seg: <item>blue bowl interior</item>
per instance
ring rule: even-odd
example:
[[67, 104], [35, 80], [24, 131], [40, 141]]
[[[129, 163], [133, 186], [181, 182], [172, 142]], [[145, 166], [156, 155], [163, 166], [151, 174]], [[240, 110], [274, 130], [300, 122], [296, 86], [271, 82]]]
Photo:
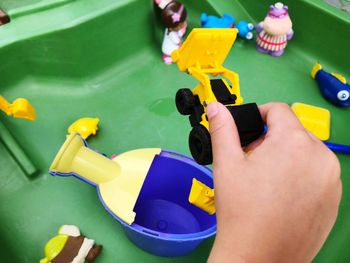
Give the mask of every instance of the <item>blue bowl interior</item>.
[[172, 234], [184, 234], [200, 232], [200, 225], [198, 221], [189, 211], [185, 209], [181, 206], [173, 202], [168, 201], [160, 199], [144, 200], [137, 209], [137, 216], [136, 221], [138, 225], [144, 226], [154, 231]]
[[134, 209], [136, 216], [134, 223], [144, 228], [142, 231], [152, 235], [170, 237], [171, 235], [184, 234], [193, 234], [203, 232], [216, 225], [216, 219], [215, 215], [210, 215], [197, 207], [189, 203], [188, 198], [192, 184], [192, 179], [196, 178], [210, 187], [213, 187], [213, 181], [211, 176], [211, 172], [208, 168], [199, 166], [192, 160], [186, 157], [172, 153], [162, 151], [162, 154], [156, 156], [149, 171], [141, 191]]

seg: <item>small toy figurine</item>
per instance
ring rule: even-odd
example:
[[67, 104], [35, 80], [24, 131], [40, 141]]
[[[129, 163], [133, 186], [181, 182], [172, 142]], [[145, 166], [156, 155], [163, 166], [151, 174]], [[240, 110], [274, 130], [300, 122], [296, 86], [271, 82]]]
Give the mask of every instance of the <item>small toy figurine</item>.
[[200, 18], [201, 22], [201, 26], [204, 28], [233, 28], [235, 23], [235, 19], [232, 15], [225, 13], [222, 18], [215, 16], [209, 16], [205, 13], [202, 13]]
[[174, 0], [154, 0], [155, 4], [157, 4], [157, 5], [159, 8], [164, 9], [166, 6], [167, 5]]
[[102, 245], [95, 245], [95, 241], [87, 238], [81, 234], [79, 228], [73, 225], [62, 225], [58, 232], [58, 235], [49, 240], [46, 245], [44, 250], [45, 252], [45, 258], [41, 259], [40, 263], [84, 263], [86, 259], [86, 261], [93, 262], [95, 258], [99, 255], [102, 249]]
[[201, 26], [204, 28], [233, 28], [233, 27], [238, 29], [238, 36], [241, 38], [245, 38], [249, 40], [253, 38], [253, 34], [252, 32], [254, 29], [254, 25], [245, 21], [239, 21], [235, 26], [235, 19], [232, 15], [225, 13], [222, 18], [215, 16], [209, 16], [205, 13], [202, 13], [200, 20], [201, 20]]
[[68, 131], [69, 134], [76, 132], [80, 134], [84, 139], [86, 139], [91, 135], [95, 135], [98, 129], [99, 118], [81, 118], [77, 120], [74, 123], [69, 126]]
[[162, 12], [162, 19], [166, 27], [162, 46], [163, 58], [164, 63], [168, 64], [172, 64], [171, 53], [175, 50], [179, 48], [182, 43], [182, 37], [185, 35], [187, 26], [186, 17], [187, 19], [187, 13], [184, 5], [179, 2], [175, 1], [171, 1], [164, 9]]
[[268, 13], [264, 20], [258, 24], [257, 29], [257, 45], [256, 47], [259, 52], [271, 54], [273, 56], [280, 56], [283, 54], [289, 40], [293, 37], [292, 22], [289, 16], [288, 11], [288, 7], [279, 2], [274, 5], [271, 5]]
[[311, 76], [317, 82], [323, 97], [335, 105], [341, 107], [350, 107], [350, 86], [342, 75], [335, 73], [328, 73], [322, 69], [322, 66], [318, 63], [316, 63], [313, 68], [311, 72]]
[[253, 24], [242, 20], [243, 21], [239, 21], [234, 27], [238, 29], [238, 36], [241, 38], [245, 38], [249, 40], [253, 39], [253, 34], [252, 32], [254, 29], [255, 28]]
[[12, 116], [16, 118], [21, 118], [34, 121], [36, 117], [35, 108], [29, 103], [29, 101], [23, 98], [17, 98], [12, 104], [8, 102], [5, 98], [0, 95], [0, 110], [4, 111], [7, 115]]

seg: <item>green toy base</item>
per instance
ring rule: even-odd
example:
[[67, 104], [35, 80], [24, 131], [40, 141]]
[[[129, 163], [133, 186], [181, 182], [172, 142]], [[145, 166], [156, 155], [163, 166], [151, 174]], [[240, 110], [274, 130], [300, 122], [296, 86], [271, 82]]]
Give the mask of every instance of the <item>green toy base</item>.
[[[32, 122], [11, 118], [1, 114], [1, 121], [13, 137], [19, 151], [8, 148], [8, 138], [0, 135], [0, 248], [2, 262], [36, 263], [43, 255], [43, 249], [47, 240], [55, 234], [59, 226], [65, 224], [75, 224], [87, 235], [104, 246], [104, 250], [96, 261], [105, 263], [120, 262], [205, 262], [209, 254], [213, 240], [205, 242], [193, 253], [183, 258], [160, 258], [144, 252], [135, 246], [127, 239], [118, 223], [106, 213], [99, 201], [94, 188], [76, 180], [49, 176], [47, 171], [58, 149], [65, 139], [66, 130], [73, 121], [81, 117], [91, 116], [100, 118], [100, 127], [97, 136], [89, 138], [91, 148], [102, 149], [108, 156], [136, 148], [153, 147], [169, 149], [189, 155], [187, 136], [191, 128], [187, 120], [177, 112], [174, 100], [178, 88], [194, 88], [196, 81], [180, 72], [175, 65], [167, 66], [162, 61], [160, 48], [163, 32], [153, 14], [152, 1], [138, 0], [91, 0], [88, 5], [84, 0], [40, 1], [28, 0], [16, 5], [9, 3], [2, 7], [11, 17], [11, 22], [0, 27], [0, 70], [1, 82], [0, 93], [10, 100], [19, 97], [27, 98], [36, 108], [38, 121]], [[285, 54], [279, 58], [257, 53], [254, 41], [237, 40], [224, 66], [240, 74], [241, 91], [246, 103], [251, 102], [263, 103], [271, 101], [301, 102], [330, 109], [332, 116], [331, 141], [350, 145], [349, 124], [349, 110], [335, 107], [323, 99], [316, 84], [308, 75], [315, 61], [319, 61], [331, 71], [348, 74], [350, 55], [347, 51], [350, 32], [350, 19], [347, 14], [317, 0], [283, 1], [288, 5], [295, 32], [295, 38], [289, 43]], [[350, 253], [348, 249], [350, 225], [348, 206], [350, 195], [349, 186], [350, 156], [338, 155], [342, 164], [343, 182], [343, 198], [337, 223], [330, 237], [315, 262], [347, 262], [350, 258]], [[183, 2], [188, 11], [190, 29], [199, 25], [200, 12], [215, 14], [232, 13], [236, 18], [257, 22], [265, 17], [270, 1], [240, 0], [225, 1], [211, 0], [204, 1], [188, 0]], [[28, 160], [21, 164], [17, 153], [23, 151]]]

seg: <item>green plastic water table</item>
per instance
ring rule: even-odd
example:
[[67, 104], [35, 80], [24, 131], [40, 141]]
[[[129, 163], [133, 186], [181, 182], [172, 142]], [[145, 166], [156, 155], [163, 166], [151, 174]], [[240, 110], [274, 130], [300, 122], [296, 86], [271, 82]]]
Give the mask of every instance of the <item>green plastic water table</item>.
[[[49, 176], [48, 169], [57, 151], [65, 139], [66, 130], [71, 123], [82, 117], [99, 117], [101, 126], [97, 135], [88, 139], [91, 148], [100, 149], [108, 156], [139, 148], [156, 147], [188, 154], [187, 138], [190, 128], [186, 119], [177, 112], [174, 101], [176, 91], [183, 87], [192, 87], [196, 84], [194, 79], [180, 72], [175, 65], [167, 66], [162, 61], [160, 48], [163, 32], [159, 19], [155, 18], [152, 0], [29, 0], [17, 1], [1, 0], [0, 7], [10, 16], [10, 23], [0, 26], [0, 94], [11, 100], [20, 97], [27, 98], [36, 108], [37, 118], [35, 122], [12, 118], [0, 113], [0, 240], [1, 262], [38, 262], [43, 255], [43, 247], [62, 224], [75, 224], [87, 235], [103, 245], [104, 249], [96, 262], [206, 262], [214, 239], [206, 241], [193, 253], [181, 258], [161, 258], [144, 252], [131, 243], [124, 234], [120, 225], [103, 210], [94, 188], [77, 180]], [[246, 102], [266, 103], [271, 101], [300, 102], [328, 108], [332, 115], [331, 141], [350, 145], [350, 110], [333, 106], [324, 99], [308, 73], [317, 60], [327, 69], [340, 73], [349, 78], [350, 58], [348, 43], [350, 35], [350, 15], [320, 0], [286, 0], [294, 26], [295, 36], [288, 45], [286, 53], [279, 58], [257, 53], [254, 41], [237, 40], [224, 65], [240, 74], [241, 93]], [[349, 262], [350, 222], [350, 156], [338, 155], [342, 166], [343, 196], [337, 223], [315, 262]], [[182, 0], [188, 12], [189, 29], [199, 26], [199, 17], [202, 12], [215, 15], [230, 13], [237, 18], [257, 23], [264, 18], [271, 1], [241, 0]]]

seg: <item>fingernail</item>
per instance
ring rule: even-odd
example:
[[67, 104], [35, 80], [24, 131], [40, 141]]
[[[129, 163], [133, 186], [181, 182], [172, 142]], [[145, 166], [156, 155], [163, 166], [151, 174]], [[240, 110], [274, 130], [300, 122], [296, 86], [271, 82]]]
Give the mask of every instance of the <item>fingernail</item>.
[[219, 110], [218, 111], [218, 107], [217, 103], [210, 103], [207, 107], [207, 113], [208, 119], [211, 119], [216, 116]]

